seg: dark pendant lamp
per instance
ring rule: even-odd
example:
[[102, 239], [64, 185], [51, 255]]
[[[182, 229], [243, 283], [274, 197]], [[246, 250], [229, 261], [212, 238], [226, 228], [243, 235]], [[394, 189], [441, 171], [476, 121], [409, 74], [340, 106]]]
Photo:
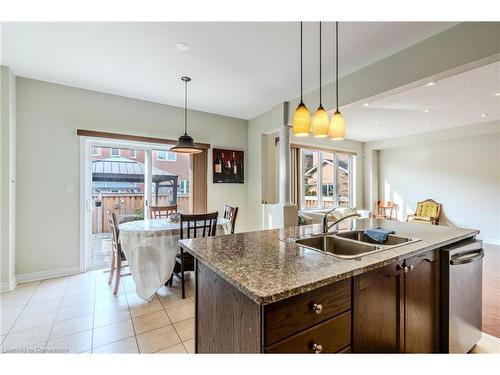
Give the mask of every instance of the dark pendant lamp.
[[320, 101], [319, 106], [313, 118], [312, 123], [312, 128], [313, 136], [317, 138], [323, 138], [328, 136], [329, 128], [329, 118], [327, 113], [322, 105], [322, 60], [322, 46], [321, 29], [322, 23], [319, 22], [319, 83], [320, 84], [319, 89]]
[[336, 22], [336, 82], [336, 110], [334, 114], [331, 119], [330, 126], [328, 134], [332, 140], [343, 140], [345, 137], [345, 121], [338, 107], [339, 100], [338, 89], [338, 28], [338, 22]]
[[303, 102], [303, 86], [302, 55], [303, 33], [302, 27], [302, 22], [300, 22], [300, 87], [300, 102], [294, 114], [292, 127], [294, 136], [301, 137], [308, 136], [310, 132], [310, 124], [311, 120], [309, 111]]
[[170, 148], [170, 152], [171, 151], [178, 153], [193, 154], [202, 152], [202, 149], [195, 146], [193, 138], [187, 134], [187, 83], [191, 81], [190, 77], [185, 76], [181, 78], [185, 85], [185, 94], [184, 117], [184, 121], [185, 133], [179, 137], [178, 141], [176, 145]]

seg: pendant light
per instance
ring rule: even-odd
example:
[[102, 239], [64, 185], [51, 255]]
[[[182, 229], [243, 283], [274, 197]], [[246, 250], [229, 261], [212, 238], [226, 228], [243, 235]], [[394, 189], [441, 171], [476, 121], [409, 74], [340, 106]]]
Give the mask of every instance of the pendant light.
[[303, 26], [301, 21], [300, 23], [300, 102], [294, 114], [293, 121], [293, 132], [295, 136], [300, 137], [308, 136], [310, 132], [310, 124], [311, 120], [309, 111], [303, 102], [303, 72], [302, 63], [303, 59], [302, 56], [303, 34]]
[[191, 81], [190, 77], [185, 76], [180, 78], [184, 82], [185, 88], [184, 119], [184, 123], [185, 133], [179, 137], [178, 141], [176, 145], [170, 148], [170, 152], [171, 151], [178, 153], [182, 153], [191, 154], [200, 153], [203, 151], [194, 145], [194, 141], [192, 137], [187, 134], [187, 83]]
[[336, 110], [331, 120], [330, 125], [328, 136], [333, 140], [343, 140], [345, 137], [345, 121], [338, 107], [339, 98], [338, 91], [338, 86], [339, 82], [338, 75], [338, 22], [336, 22], [336, 82]]
[[320, 84], [319, 89], [320, 101], [319, 106], [313, 118], [312, 122], [312, 126], [313, 136], [317, 138], [323, 138], [328, 136], [329, 128], [329, 118], [327, 113], [322, 105], [322, 42], [322, 24], [320, 21], [319, 24], [319, 80]]

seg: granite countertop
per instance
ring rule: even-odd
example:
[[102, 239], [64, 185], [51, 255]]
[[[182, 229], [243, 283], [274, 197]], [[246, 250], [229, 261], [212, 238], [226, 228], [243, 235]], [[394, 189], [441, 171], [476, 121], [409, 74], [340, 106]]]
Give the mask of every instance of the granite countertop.
[[435, 226], [378, 219], [345, 220], [337, 226], [338, 230], [363, 229], [379, 226], [385, 229], [395, 230], [397, 235], [421, 239], [419, 241], [350, 260], [338, 258], [331, 255], [282, 241], [286, 237], [320, 234], [322, 229], [320, 224], [242, 233], [230, 235], [193, 239], [187, 239], [178, 241], [183, 248], [258, 304], [264, 305], [318, 288], [325, 285], [389, 264], [421, 251], [434, 249], [479, 234], [478, 230], [459, 228], [448, 226]]

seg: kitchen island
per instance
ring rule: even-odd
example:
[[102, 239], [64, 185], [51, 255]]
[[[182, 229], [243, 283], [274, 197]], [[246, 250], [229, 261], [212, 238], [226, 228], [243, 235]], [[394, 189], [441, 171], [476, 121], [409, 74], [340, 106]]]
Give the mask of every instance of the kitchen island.
[[395, 231], [397, 235], [417, 240], [352, 259], [344, 259], [294, 243], [291, 239], [313, 237], [321, 233], [321, 225], [312, 225], [195, 239], [181, 240], [179, 244], [196, 258], [195, 315], [195, 349], [197, 353], [266, 353], [375, 352], [442, 352], [443, 327], [439, 323], [442, 319], [439, 256], [440, 249], [448, 245], [474, 239], [479, 231], [445, 226], [432, 226], [374, 219], [360, 219], [343, 222], [330, 231], [362, 230], [376, 226]]

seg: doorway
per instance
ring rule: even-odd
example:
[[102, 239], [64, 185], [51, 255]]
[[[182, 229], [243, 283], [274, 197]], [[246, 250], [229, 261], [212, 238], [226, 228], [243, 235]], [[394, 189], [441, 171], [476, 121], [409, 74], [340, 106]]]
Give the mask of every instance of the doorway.
[[114, 212], [119, 223], [130, 221], [147, 219], [149, 215], [148, 206], [153, 205], [168, 205], [177, 204], [179, 212], [188, 213], [190, 205], [190, 159], [188, 155], [179, 155], [169, 151], [170, 145], [154, 145], [90, 139], [84, 139], [82, 157], [84, 165], [83, 182], [83, 226], [84, 270], [108, 267], [111, 253], [111, 236], [109, 230], [109, 212]]

